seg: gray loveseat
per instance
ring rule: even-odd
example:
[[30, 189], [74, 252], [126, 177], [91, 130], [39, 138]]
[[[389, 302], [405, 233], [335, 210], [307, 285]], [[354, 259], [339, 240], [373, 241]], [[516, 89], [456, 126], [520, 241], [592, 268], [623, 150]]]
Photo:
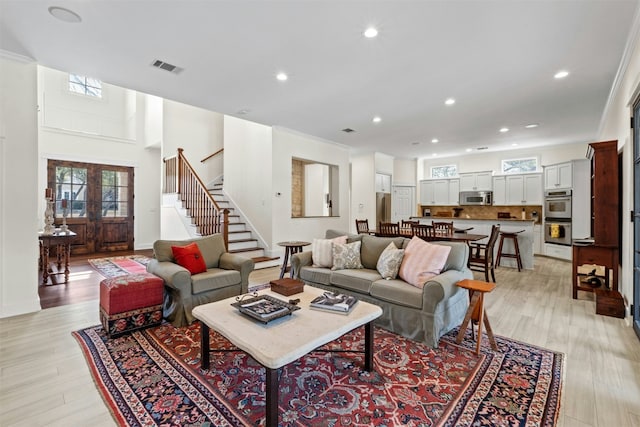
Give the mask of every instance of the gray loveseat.
[[364, 269], [334, 270], [312, 266], [312, 251], [306, 251], [293, 255], [291, 262], [295, 278], [302, 280], [305, 284], [331, 291], [353, 295], [359, 299], [378, 305], [384, 310], [382, 316], [375, 321], [377, 325], [408, 338], [425, 343], [434, 348], [438, 346], [439, 337], [461, 324], [469, 303], [468, 290], [457, 287], [456, 283], [464, 278], [473, 279], [472, 271], [467, 268], [469, 249], [465, 243], [451, 242], [431, 242], [437, 244], [451, 246], [451, 251], [441, 273], [426, 282], [422, 290], [399, 279], [384, 280], [376, 269], [377, 260], [389, 242], [393, 241], [398, 248], [405, 248], [410, 239], [400, 237], [396, 238], [371, 236], [366, 234], [352, 235], [329, 229], [324, 236], [328, 239], [347, 234], [349, 243], [357, 240], [361, 240], [361, 259]]
[[[254, 267], [254, 263], [251, 259], [226, 252], [223, 236], [219, 233], [205, 237], [179, 241], [173, 240], [158, 240], [153, 244], [154, 258], [147, 266], [147, 271], [161, 277], [165, 283], [165, 291], [163, 307], [163, 316], [176, 327], [184, 326], [193, 322], [192, 309], [196, 306], [243, 294], [248, 292], [248, 277]], [[170, 246], [184, 246], [195, 241], [207, 266], [207, 271], [192, 276], [187, 269], [177, 264]]]

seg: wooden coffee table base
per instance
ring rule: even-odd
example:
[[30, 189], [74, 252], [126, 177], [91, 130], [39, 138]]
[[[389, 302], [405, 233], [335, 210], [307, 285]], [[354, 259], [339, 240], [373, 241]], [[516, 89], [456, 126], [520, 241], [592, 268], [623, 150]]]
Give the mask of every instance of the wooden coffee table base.
[[[271, 368], [265, 367], [266, 375], [265, 384], [266, 406], [266, 427], [278, 426], [279, 404], [279, 395], [278, 368]], [[368, 322], [365, 325], [364, 371], [371, 371], [373, 368], [373, 351], [374, 331], [373, 322]], [[201, 332], [201, 369], [209, 369], [210, 365], [210, 338], [209, 334], [210, 328], [203, 321], [199, 321]], [[208, 351], [203, 350], [208, 349]]]

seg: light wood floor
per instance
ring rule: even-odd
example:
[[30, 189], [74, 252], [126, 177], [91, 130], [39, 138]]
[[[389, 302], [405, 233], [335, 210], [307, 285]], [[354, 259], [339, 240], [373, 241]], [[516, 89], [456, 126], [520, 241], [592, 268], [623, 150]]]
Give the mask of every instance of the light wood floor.
[[[622, 320], [595, 314], [595, 305], [591, 294], [580, 293], [579, 300], [571, 300], [569, 263], [537, 256], [535, 271], [520, 272], [503, 267], [497, 270], [497, 288], [486, 296], [486, 307], [495, 333], [566, 353], [565, 377], [559, 426], [640, 427], [640, 342], [630, 327]], [[0, 425], [5, 427], [50, 425], [69, 426], [114, 426], [114, 422], [96, 389], [79, 346], [71, 335], [71, 331], [98, 324], [98, 301], [93, 300], [69, 305], [46, 309], [36, 313], [0, 319]], [[264, 283], [278, 276], [278, 267], [254, 272], [250, 277], [251, 283]]]

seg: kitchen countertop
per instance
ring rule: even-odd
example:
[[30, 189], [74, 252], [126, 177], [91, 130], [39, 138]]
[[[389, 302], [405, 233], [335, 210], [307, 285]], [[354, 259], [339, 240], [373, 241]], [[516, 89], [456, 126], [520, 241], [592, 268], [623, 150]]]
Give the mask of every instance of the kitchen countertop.
[[439, 220], [462, 221], [466, 220], [473, 221], [490, 221], [497, 222], [495, 221], [523, 222], [529, 222], [540, 223], [540, 220], [527, 219], [515, 218], [485, 218], [463, 217], [453, 217], [433, 216], [428, 217], [410, 217], [410, 219], [415, 220], [425, 219], [426, 220], [430, 219], [435, 220]]

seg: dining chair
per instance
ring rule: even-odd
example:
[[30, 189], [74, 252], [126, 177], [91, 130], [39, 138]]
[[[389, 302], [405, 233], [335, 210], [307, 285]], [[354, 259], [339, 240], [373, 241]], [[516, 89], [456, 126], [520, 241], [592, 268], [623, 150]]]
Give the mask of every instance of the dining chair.
[[400, 235], [400, 227], [398, 222], [393, 223], [385, 222], [380, 222], [376, 234], [383, 237], [396, 237]]
[[489, 239], [486, 244], [471, 242], [469, 242], [470, 252], [468, 263], [468, 267], [472, 270], [486, 273], [485, 274], [485, 281], [489, 283], [489, 271], [491, 274], [492, 281], [495, 282], [495, 271], [494, 250], [495, 244], [500, 233], [500, 225], [493, 225]]
[[369, 230], [368, 219], [361, 220], [355, 219], [356, 225], [356, 229], [358, 234], [369, 234]]
[[419, 221], [415, 220], [401, 220], [401, 228], [411, 228], [411, 226], [415, 224], [415, 225], [419, 224]]
[[430, 241], [435, 240], [435, 231], [433, 225], [423, 224], [411, 224], [412, 236], [416, 236], [424, 240]]
[[440, 222], [432, 221], [432, 224], [437, 235], [438, 234], [444, 234], [446, 235], [453, 234], [454, 229], [453, 224], [453, 222]]

